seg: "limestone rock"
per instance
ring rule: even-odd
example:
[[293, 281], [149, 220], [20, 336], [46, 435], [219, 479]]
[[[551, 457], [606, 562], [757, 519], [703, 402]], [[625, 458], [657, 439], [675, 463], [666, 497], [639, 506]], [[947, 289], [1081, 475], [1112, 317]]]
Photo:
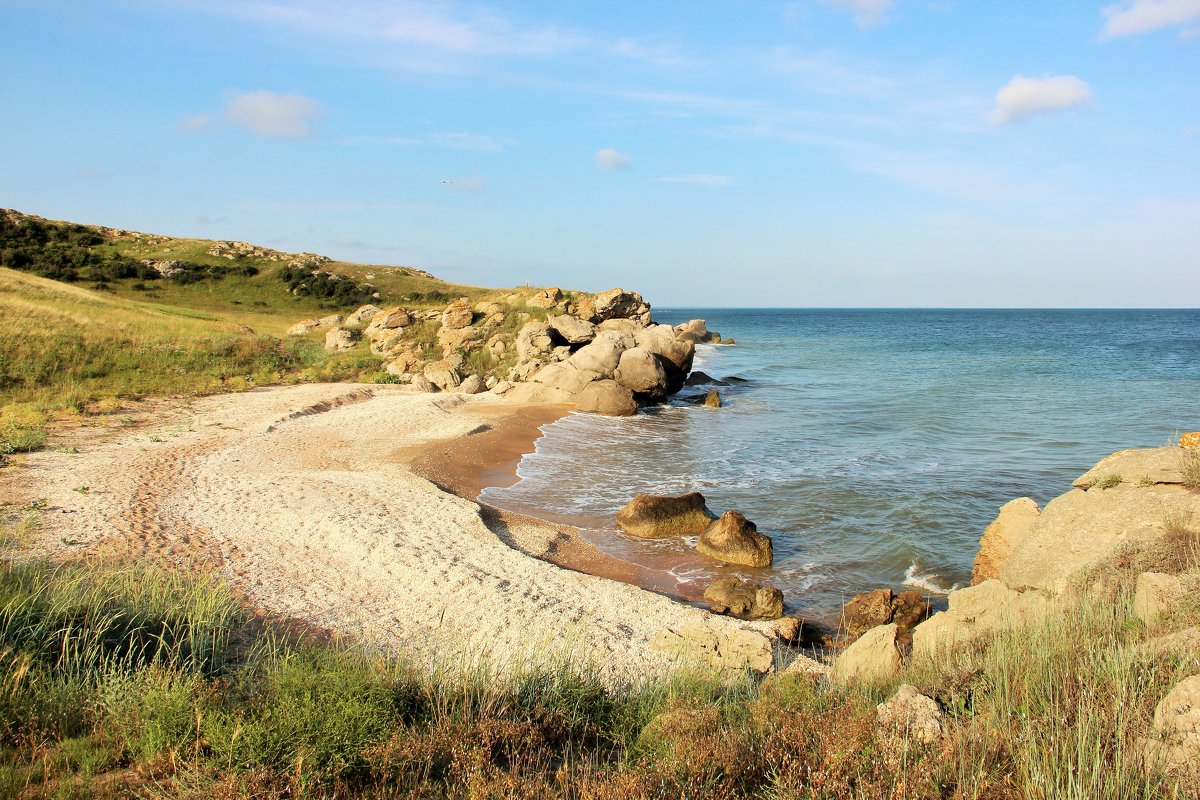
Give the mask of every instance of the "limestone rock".
[[462, 381], [462, 377], [457, 368], [445, 361], [438, 361], [427, 364], [423, 371], [424, 377], [440, 390], [447, 391], [459, 386]]
[[708, 332], [705, 321], [701, 319], [694, 319], [673, 328], [678, 339], [690, 341], [694, 343], [707, 341], [708, 336]]
[[765, 635], [756, 631], [728, 626], [718, 626], [703, 622], [696, 622], [683, 626], [680, 630], [662, 629], [650, 643], [653, 649], [672, 654], [678, 659], [736, 673], [748, 669], [759, 674], [764, 674], [772, 670], [774, 661], [771, 640]]
[[464, 328], [472, 324], [474, 317], [471, 306], [465, 300], [458, 300], [451, 303], [442, 313], [442, 327], [449, 329], [457, 329]]
[[935, 744], [941, 739], [943, 732], [942, 720], [943, 714], [937, 702], [931, 698], [919, 692], [914, 686], [903, 684], [889, 700], [877, 706], [877, 722], [881, 727], [898, 733], [906, 738], [910, 738], [923, 744]]
[[841, 685], [856, 683], [875, 683], [885, 681], [897, 675], [903, 662], [896, 643], [897, 625], [887, 624], [871, 629], [841, 652], [834, 662], [830, 674], [831, 681]]
[[760, 619], [776, 619], [782, 615], [783, 607], [783, 596], [781, 591], [777, 588], [741, 580], [735, 577], [726, 577], [715, 582], [705, 589], [703, 598], [713, 612], [751, 620]]
[[679, 496], [658, 496], [639, 493], [615, 515], [617, 524], [624, 532], [643, 538], [659, 538], [700, 534], [708, 529], [715, 516], [707, 508], [703, 495], [694, 492]]
[[729, 563], [741, 564], [753, 567], [767, 567], [771, 565], [773, 558], [771, 538], [757, 532], [755, 524], [736, 511], [727, 511], [707, 528], [697, 541], [696, 548], [698, 552], [713, 558]]
[[560, 303], [563, 299], [563, 295], [560, 289], [555, 287], [545, 289], [541, 290], [535, 294], [527, 301], [527, 305], [547, 309], [552, 308]]
[[1048, 611], [1051, 603], [1038, 591], [1019, 592], [1007, 587], [1000, 581], [992, 579], [973, 586], [951, 592], [948, 598], [948, 609], [934, 615], [913, 630], [913, 657], [939, 658], [947, 651], [967, 645], [982, 637], [1003, 629], [1022, 627], [1035, 621]]
[[318, 319], [312, 318], [297, 323], [289, 328], [285, 335], [291, 337], [304, 335], [320, 327], [320, 323]]
[[615, 333], [601, 333], [589, 344], [579, 349], [569, 358], [569, 362], [578, 368], [595, 372], [610, 379], [614, 374], [619, 364], [621, 355], [627, 348], [623, 340], [623, 335]]
[[411, 385], [415, 389], [422, 392], [434, 392], [438, 391], [437, 387], [423, 375], [417, 375], [412, 378]]
[[1000, 577], [1000, 570], [1009, 554], [1015, 545], [1024, 539], [1040, 516], [1041, 511], [1036, 502], [1026, 496], [1011, 501], [1002, 506], [997, 517], [985, 530], [980, 542], [980, 548], [975, 560], [972, 575], [972, 583], [977, 584], [986, 580]]
[[550, 316], [548, 323], [558, 334], [570, 344], [579, 345], [592, 341], [595, 337], [597, 332], [595, 325], [590, 322], [568, 315]]
[[412, 316], [408, 310], [400, 307], [394, 307], [380, 312], [373, 316], [365, 332], [369, 336], [381, 332], [388, 332], [403, 328], [412, 324], [413, 320]]
[[782, 616], [772, 622], [772, 629], [775, 634], [781, 641], [789, 643], [797, 642], [801, 637], [803, 626], [802, 620], [798, 618], [790, 616]]
[[512, 388], [512, 384], [508, 381], [504, 380], [499, 380], [491, 388], [492, 393], [499, 395], [504, 395]]
[[615, 318], [637, 320], [646, 325], [650, 319], [650, 307], [639, 294], [617, 288], [582, 299], [579, 304], [579, 316], [594, 323], [598, 323]]
[[1157, 448], [1121, 450], [1103, 459], [1073, 482], [1076, 488], [1086, 490], [1112, 475], [1118, 475], [1126, 483], [1182, 484], [1181, 461], [1185, 454], [1183, 448], [1169, 446]]
[[317, 320], [317, 328], [323, 328], [340, 325], [344, 322], [343, 316], [338, 314], [328, 315]]
[[346, 323], [350, 325], [361, 325], [367, 322], [380, 312], [381, 309], [373, 305], [368, 304], [360, 307], [350, 314], [346, 319]]
[[328, 351], [341, 351], [353, 348], [360, 338], [360, 334], [357, 331], [340, 327], [330, 329], [326, 334], [325, 341], [325, 349]]
[[488, 390], [486, 384], [483, 378], [476, 374], [472, 374], [464, 378], [458, 388], [458, 392], [466, 394], [478, 394]]
[[638, 407], [631, 391], [609, 379], [602, 379], [591, 382], [580, 391], [576, 398], [576, 407], [579, 411], [595, 413], [611, 416], [630, 416], [636, 413]]
[[1143, 644], [1142, 648], [1153, 657], [1168, 657], [1191, 656], [1193, 665], [1200, 668], [1200, 626], [1195, 626], [1152, 638]]
[[1163, 573], [1147, 572], [1139, 575], [1137, 579], [1133, 607], [1134, 615], [1147, 625], [1151, 625], [1161, 616], [1172, 610], [1186, 594], [1186, 588], [1182, 580], [1177, 576]]
[[1180, 682], [1160, 701], [1155, 711], [1150, 737], [1139, 739], [1148, 765], [1161, 771], [1180, 777], [1200, 778], [1200, 675], [1193, 675]]
[[570, 363], [553, 363], [544, 367], [532, 376], [532, 380], [563, 391], [573, 396], [578, 394], [590, 383], [600, 378], [599, 374], [591, 371], [578, 369]]
[[550, 333], [550, 327], [546, 322], [538, 321], [530, 321], [520, 329], [515, 340], [515, 346], [519, 360], [526, 360], [534, 359], [549, 354], [554, 346], [554, 340]]
[[842, 624], [850, 636], [857, 636], [875, 627], [891, 622], [893, 615], [893, 592], [889, 589], [880, 589], [857, 595], [844, 605], [842, 613]]
[[635, 393], [655, 397], [666, 396], [667, 376], [659, 359], [649, 350], [638, 347], [621, 352], [618, 368], [615, 374], [616, 381]]
[[607, 319], [596, 324], [598, 332], [615, 332], [630, 336], [645, 327], [639, 320], [619, 319]]

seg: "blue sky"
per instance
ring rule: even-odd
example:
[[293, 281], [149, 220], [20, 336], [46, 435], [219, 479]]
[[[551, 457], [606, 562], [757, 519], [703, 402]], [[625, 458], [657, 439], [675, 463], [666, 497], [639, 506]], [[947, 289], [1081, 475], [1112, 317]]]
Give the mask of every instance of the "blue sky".
[[41, 215], [186, 236], [233, 238], [361, 262], [415, 265], [450, 280], [481, 285], [554, 284], [595, 291], [619, 285], [641, 291], [659, 306], [1199, 306], [1200, 302], [1200, 0], [989, 2], [958, 0], [798, 0], [794, 2], [459, 2], [452, 0], [143, 0], [88, 2], [0, 0], [0, 111], [0, 204]]

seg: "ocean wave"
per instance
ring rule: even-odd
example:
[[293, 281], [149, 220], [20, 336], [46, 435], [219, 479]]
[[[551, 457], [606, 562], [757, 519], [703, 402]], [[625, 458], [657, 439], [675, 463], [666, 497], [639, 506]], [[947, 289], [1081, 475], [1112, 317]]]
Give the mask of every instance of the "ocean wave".
[[921, 572], [921, 565], [915, 559], [905, 572], [903, 584], [922, 589], [932, 594], [947, 595], [961, 587], [956, 582], [948, 588], [938, 581], [942, 576], [934, 572]]

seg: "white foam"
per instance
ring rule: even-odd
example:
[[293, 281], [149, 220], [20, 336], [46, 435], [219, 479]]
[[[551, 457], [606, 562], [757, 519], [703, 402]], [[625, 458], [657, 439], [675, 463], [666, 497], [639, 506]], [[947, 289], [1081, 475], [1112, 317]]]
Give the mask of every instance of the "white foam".
[[960, 587], [957, 583], [948, 588], [936, 582], [941, 576], [936, 573], [930, 572], [920, 574], [920, 564], [914, 560], [905, 572], [903, 584], [922, 589], [933, 594], [946, 595]]

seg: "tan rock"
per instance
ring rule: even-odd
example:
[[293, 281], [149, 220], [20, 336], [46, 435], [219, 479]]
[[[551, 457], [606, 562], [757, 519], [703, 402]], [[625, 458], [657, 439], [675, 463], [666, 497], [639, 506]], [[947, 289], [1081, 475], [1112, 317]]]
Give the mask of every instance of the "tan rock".
[[1007, 587], [1000, 581], [992, 579], [976, 585], [951, 592], [948, 598], [948, 609], [934, 615], [913, 630], [913, 657], [937, 659], [952, 651], [998, 631], [1026, 626], [1036, 621], [1046, 614], [1050, 607], [1049, 601], [1038, 591], [1018, 592]]
[[546, 309], [552, 308], [560, 303], [563, 299], [563, 295], [560, 289], [555, 287], [545, 289], [541, 290], [535, 294], [527, 301], [527, 305], [533, 306]]
[[515, 346], [518, 358], [525, 361], [548, 355], [554, 347], [554, 343], [548, 323], [541, 321], [529, 321], [519, 331], [515, 340]]
[[319, 328], [321, 323], [317, 318], [312, 318], [297, 323], [288, 329], [285, 335], [291, 337], [304, 335]]
[[353, 325], [361, 325], [367, 322], [381, 311], [379, 308], [370, 304], [359, 307], [346, 318], [346, 324]]
[[1181, 484], [1183, 479], [1180, 467], [1184, 452], [1182, 447], [1167, 446], [1147, 449], [1130, 449], [1119, 451], [1103, 459], [1072, 483], [1077, 488], [1086, 490], [1114, 475], [1131, 484]]
[[1152, 638], [1143, 644], [1142, 648], [1152, 656], [1157, 658], [1187, 656], [1191, 657], [1193, 666], [1200, 668], [1200, 626], [1194, 626]]
[[999, 578], [1001, 568], [1015, 544], [1023, 540], [1040, 516], [1041, 511], [1036, 502], [1026, 496], [1011, 501], [1002, 506], [997, 517], [985, 530], [980, 542], [980, 548], [975, 560], [972, 575], [972, 583], [977, 584], [989, 579]]
[[[609, 319], [597, 323], [597, 330], [600, 332], [617, 332], [628, 336], [632, 336], [638, 331], [643, 329], [644, 325], [639, 320], [621, 319]], [[628, 346], [635, 346], [631, 344]]]
[[317, 328], [323, 328], [340, 325], [344, 322], [343, 316], [338, 314], [334, 314], [317, 319]]
[[896, 645], [897, 627], [893, 623], [872, 628], [841, 652], [834, 662], [830, 672], [830, 679], [838, 685], [879, 683], [890, 679], [899, 673], [902, 663], [901, 655]]
[[418, 391], [423, 392], [434, 392], [438, 391], [437, 387], [423, 375], [418, 374], [414, 376], [411, 382], [411, 386]]
[[326, 334], [325, 341], [325, 349], [328, 351], [343, 351], [353, 348], [361, 337], [357, 331], [340, 327], [330, 329]]
[[914, 686], [903, 684], [889, 700], [877, 706], [877, 722], [882, 728], [899, 734], [905, 738], [929, 745], [939, 742], [943, 734], [943, 712], [936, 701], [918, 691]]
[[757, 631], [740, 628], [711, 625], [705, 622], [697, 622], [686, 625], [678, 630], [662, 629], [650, 643], [653, 649], [672, 654], [677, 659], [735, 673], [748, 669], [759, 674], [765, 674], [773, 669], [774, 663], [772, 642], [767, 636]]
[[617, 288], [586, 298], [586, 304], [581, 301], [581, 310], [587, 308], [591, 313], [587, 318], [596, 323], [615, 318], [639, 320], [644, 324], [649, 322], [649, 306], [639, 294]]
[[365, 333], [369, 336], [377, 332], [389, 332], [406, 327], [412, 324], [413, 318], [409, 310], [399, 307], [394, 307], [378, 313], [371, 318], [370, 323], [367, 327]]
[[703, 595], [705, 601], [713, 612], [750, 620], [779, 618], [783, 611], [783, 595], [779, 589], [747, 581], [734, 577], [727, 577], [718, 580], [706, 588]]
[[636, 393], [655, 397], [666, 396], [667, 376], [659, 359], [649, 350], [638, 347], [621, 352], [619, 363], [615, 375], [617, 382]]
[[578, 368], [592, 371], [610, 379], [614, 374], [619, 364], [621, 355], [627, 348], [623, 340], [623, 335], [614, 333], [601, 333], [591, 343], [581, 348], [569, 357], [569, 362]]
[[514, 384], [504, 395], [506, 400], [519, 403], [537, 403], [568, 404], [573, 403], [575, 399], [574, 395], [559, 389], [548, 386], [544, 384], [530, 382]]
[[578, 394], [590, 383], [602, 377], [597, 373], [586, 370], [577, 369], [573, 364], [560, 362], [547, 365], [532, 376], [532, 380], [563, 391], [573, 396]]
[[487, 390], [486, 382], [482, 377], [476, 374], [471, 374], [464, 378], [458, 388], [458, 392], [466, 394], [479, 394]]
[[429, 363], [425, 367], [423, 371], [424, 377], [440, 390], [445, 391], [458, 387], [462, 381], [462, 377], [457, 367], [443, 360]]
[[636, 413], [638, 406], [630, 390], [609, 379], [594, 380], [583, 388], [576, 397], [576, 408], [580, 411], [613, 416], [630, 416]]
[[893, 592], [888, 589], [880, 589], [857, 595], [844, 605], [842, 613], [842, 624], [849, 636], [857, 636], [872, 628], [892, 622], [893, 613]]
[[598, 332], [593, 323], [565, 314], [549, 317], [548, 323], [564, 340], [573, 345], [582, 345], [593, 340]]
[[1186, 449], [1200, 449], [1200, 432], [1187, 432], [1180, 435], [1180, 447]]
[[757, 532], [755, 524], [736, 511], [727, 511], [707, 528], [697, 541], [696, 550], [700, 553], [727, 563], [741, 564], [753, 567], [767, 567], [771, 565], [773, 558], [771, 538]]
[[1145, 755], [1147, 765], [1159, 771], [1181, 778], [1200, 778], [1200, 675], [1195, 675], [1181, 681], [1162, 699], [1156, 708], [1149, 737], [1137, 740]]
[[658, 538], [697, 535], [708, 529], [714, 517], [707, 507], [703, 495], [694, 492], [679, 496], [658, 496], [639, 493], [616, 514], [616, 523], [624, 532], [643, 538]]
[[703, 405], [710, 408], [722, 408], [722, 399], [717, 389], [714, 388], [705, 395]]
[[1187, 588], [1178, 576], [1163, 573], [1147, 572], [1139, 575], [1137, 579], [1133, 607], [1134, 615], [1147, 625], [1153, 624], [1158, 618], [1172, 610], [1187, 593]]
[[464, 328], [472, 324], [474, 316], [471, 306], [465, 300], [458, 300], [451, 303], [442, 313], [442, 327], [449, 329], [457, 329]]

